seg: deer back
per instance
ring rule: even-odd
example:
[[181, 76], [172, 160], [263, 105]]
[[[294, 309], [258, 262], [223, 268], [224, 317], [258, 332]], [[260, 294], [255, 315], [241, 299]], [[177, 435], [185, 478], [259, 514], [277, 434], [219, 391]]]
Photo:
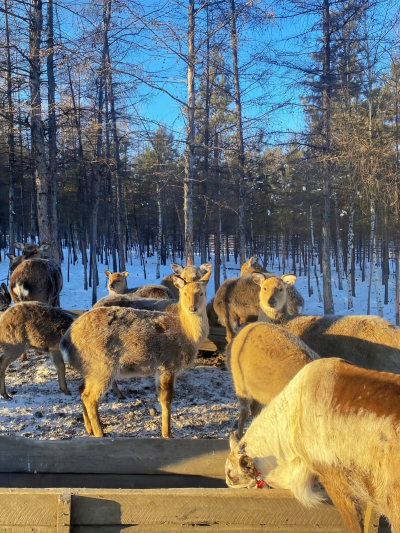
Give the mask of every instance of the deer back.
[[13, 302], [16, 303], [24, 301], [36, 301], [49, 304], [54, 306], [62, 289], [63, 283], [61, 269], [58, 264], [49, 260], [36, 258], [23, 261], [12, 273], [10, 279], [10, 291]]

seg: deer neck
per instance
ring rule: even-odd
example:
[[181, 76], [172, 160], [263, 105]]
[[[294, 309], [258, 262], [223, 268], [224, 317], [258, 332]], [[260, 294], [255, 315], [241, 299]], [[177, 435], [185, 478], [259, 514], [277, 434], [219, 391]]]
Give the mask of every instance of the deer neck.
[[194, 313], [189, 313], [182, 308], [179, 301], [178, 307], [179, 315], [182, 329], [186, 337], [197, 347], [198, 347], [205, 341], [208, 336], [209, 330], [209, 325], [205, 306], [202, 315]]
[[282, 310], [277, 310], [268, 306], [263, 306], [261, 303], [261, 307], [260, 305], [262, 311], [271, 322], [275, 324], [282, 324], [286, 322], [287, 316], [287, 308], [286, 303]]

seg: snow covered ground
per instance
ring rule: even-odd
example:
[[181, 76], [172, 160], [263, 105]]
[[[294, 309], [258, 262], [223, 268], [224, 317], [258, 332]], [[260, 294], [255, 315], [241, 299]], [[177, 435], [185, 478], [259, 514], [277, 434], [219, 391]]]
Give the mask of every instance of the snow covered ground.
[[[0, 399], [0, 431], [2, 435], [12, 435], [43, 439], [67, 439], [86, 435], [78, 391], [81, 376], [67, 368], [67, 382], [72, 396], [66, 396], [59, 391], [55, 369], [46, 356], [31, 354], [27, 362], [15, 362], [6, 372], [6, 385], [12, 400]], [[173, 406], [173, 432], [176, 437], [187, 438], [226, 438], [233, 429], [237, 415], [237, 404], [229, 373], [220, 366], [206, 366], [206, 361], [200, 361], [178, 379]], [[115, 437], [161, 437], [161, 410], [155, 396], [154, 381], [151, 377], [144, 379], [119, 380], [119, 386], [127, 399], [119, 401], [110, 391], [101, 402], [100, 413], [106, 434]], [[89, 309], [91, 305], [91, 290], [83, 291], [83, 268], [80, 257], [78, 263], [70, 266], [70, 282], [67, 277], [67, 263], [63, 263], [64, 288], [61, 294], [61, 306], [66, 309]], [[125, 267], [129, 273], [128, 286], [138, 286], [161, 282], [155, 278], [156, 266], [156, 256], [147, 259], [145, 281], [139, 259], [135, 258]], [[308, 299], [307, 278], [303, 276], [298, 278], [296, 285], [306, 301], [304, 314], [323, 314], [323, 304], [319, 303], [315, 280], [312, 275], [313, 296]], [[361, 283], [361, 273], [357, 268], [356, 277], [356, 295], [353, 314], [366, 314], [367, 306], [368, 282]], [[347, 290], [339, 291], [336, 272], [332, 267], [335, 310], [336, 314], [347, 314]], [[384, 307], [384, 317], [394, 323], [394, 277], [392, 272], [390, 278], [389, 304]], [[98, 264], [100, 283], [98, 290], [98, 299], [107, 295], [106, 278], [103, 272], [108, 266]], [[229, 277], [239, 276], [239, 267], [232, 261], [227, 264]], [[2, 259], [0, 266], [0, 282], [7, 279], [8, 263]], [[214, 281], [213, 276], [208, 284], [207, 295], [209, 301], [214, 295]], [[172, 272], [169, 266], [161, 266], [161, 279]], [[377, 314], [375, 296], [372, 287], [372, 314]], [[282, 274], [278, 269], [267, 269]], [[196, 257], [196, 266], [201, 261]], [[321, 286], [322, 277], [319, 273]]]

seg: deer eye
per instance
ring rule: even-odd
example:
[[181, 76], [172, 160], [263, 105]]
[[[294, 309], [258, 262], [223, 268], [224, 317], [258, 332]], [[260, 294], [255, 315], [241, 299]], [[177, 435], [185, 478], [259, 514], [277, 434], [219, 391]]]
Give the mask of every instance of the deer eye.
[[278, 290], [281, 292], [284, 290], [281, 288]]
[[184, 292], [184, 295], [187, 296], [187, 294], [188, 293]]
[[203, 296], [203, 293], [200, 293], [200, 296]]

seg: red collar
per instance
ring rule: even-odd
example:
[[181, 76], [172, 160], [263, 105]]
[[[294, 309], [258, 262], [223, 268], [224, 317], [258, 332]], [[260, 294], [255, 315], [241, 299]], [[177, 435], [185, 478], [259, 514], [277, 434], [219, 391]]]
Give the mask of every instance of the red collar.
[[264, 485], [268, 486], [266, 482], [261, 478], [261, 475], [256, 469], [255, 474], [255, 478], [257, 486], [257, 489], [262, 489]]

